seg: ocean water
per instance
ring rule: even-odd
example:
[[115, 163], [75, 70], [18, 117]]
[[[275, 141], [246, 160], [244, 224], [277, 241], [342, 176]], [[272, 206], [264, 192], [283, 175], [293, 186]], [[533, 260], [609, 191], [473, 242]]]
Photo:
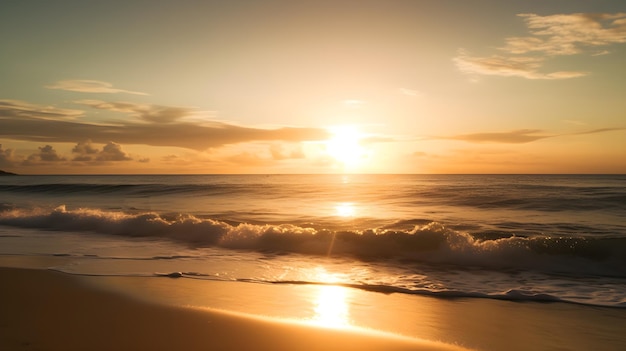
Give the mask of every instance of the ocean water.
[[101, 176], [0, 176], [0, 256], [64, 256], [67, 263], [50, 268], [74, 274], [122, 276], [152, 276], [281, 284], [331, 284], [377, 292], [437, 296], [443, 298], [483, 298], [499, 300], [561, 302], [626, 309], [626, 175], [191, 175]]

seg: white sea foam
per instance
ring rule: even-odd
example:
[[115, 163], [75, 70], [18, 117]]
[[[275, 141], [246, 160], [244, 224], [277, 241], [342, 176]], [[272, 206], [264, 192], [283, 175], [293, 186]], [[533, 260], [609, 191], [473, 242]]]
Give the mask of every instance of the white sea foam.
[[313, 269], [321, 265], [339, 277], [333, 282], [384, 293], [426, 294], [441, 297], [487, 298], [513, 300], [567, 301], [597, 305], [624, 306], [626, 270], [626, 226], [622, 217], [626, 208], [625, 176], [421, 176], [417, 175], [301, 176], [217, 176], [31, 176], [0, 178], [0, 253], [7, 255], [53, 255], [60, 259], [81, 264], [63, 266], [63, 270], [81, 274], [130, 275], [154, 276], [155, 271], [185, 279], [219, 279], [257, 282], [324, 283]]
[[434, 222], [416, 227], [410, 231], [392, 231], [375, 228], [361, 232], [342, 232], [304, 227], [288, 224], [277, 225], [229, 224], [221, 221], [182, 214], [166, 216], [151, 212], [130, 214], [124, 212], [82, 208], [69, 210], [62, 206], [49, 210], [40, 208], [4, 210], [0, 212], [0, 224], [57, 231], [84, 231], [134, 237], [153, 237], [173, 240], [197, 247], [210, 246], [261, 251], [356, 257], [363, 260], [387, 259], [406, 260], [439, 264], [480, 267], [496, 270], [517, 269], [534, 269], [559, 273], [596, 274], [626, 277], [626, 238], [577, 238], [511, 237], [488, 240], [480, 240], [465, 232], [450, 229], [442, 224]]

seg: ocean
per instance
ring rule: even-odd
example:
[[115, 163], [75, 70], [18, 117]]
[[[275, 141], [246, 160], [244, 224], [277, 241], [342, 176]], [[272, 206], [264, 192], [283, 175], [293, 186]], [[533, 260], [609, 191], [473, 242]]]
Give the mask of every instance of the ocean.
[[626, 175], [66, 175], [0, 177], [0, 257], [64, 257], [68, 259], [52, 269], [72, 274], [114, 276], [162, 276], [168, 278], [245, 282], [252, 284], [336, 285], [373, 292], [432, 296], [448, 299], [485, 299], [554, 302], [626, 309]]

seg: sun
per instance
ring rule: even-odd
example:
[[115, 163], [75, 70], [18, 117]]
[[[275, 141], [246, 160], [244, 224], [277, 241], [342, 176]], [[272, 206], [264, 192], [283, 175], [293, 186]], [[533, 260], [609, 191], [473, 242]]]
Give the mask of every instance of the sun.
[[334, 159], [344, 167], [353, 167], [359, 165], [363, 160], [366, 155], [366, 151], [361, 144], [361, 139], [363, 139], [363, 134], [354, 126], [337, 126], [329, 128], [329, 130], [332, 136], [326, 143], [326, 153]]

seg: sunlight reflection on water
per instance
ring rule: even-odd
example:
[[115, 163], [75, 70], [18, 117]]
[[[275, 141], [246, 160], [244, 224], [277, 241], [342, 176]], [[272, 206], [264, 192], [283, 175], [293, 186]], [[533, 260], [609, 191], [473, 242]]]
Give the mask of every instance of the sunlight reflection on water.
[[[317, 291], [314, 302], [314, 314], [310, 320], [313, 324], [325, 327], [334, 328], [345, 328], [351, 326], [348, 298], [350, 290], [342, 286], [330, 285], [319, 285]], [[342, 274], [330, 273], [323, 267], [315, 267], [315, 281], [330, 284], [335, 284], [346, 280]]]
[[347, 301], [348, 289], [344, 287], [329, 285], [327, 286], [320, 286], [317, 297], [315, 301], [314, 315], [311, 321], [314, 324], [325, 327], [336, 328], [344, 328], [351, 325], [350, 320], [349, 306]]

